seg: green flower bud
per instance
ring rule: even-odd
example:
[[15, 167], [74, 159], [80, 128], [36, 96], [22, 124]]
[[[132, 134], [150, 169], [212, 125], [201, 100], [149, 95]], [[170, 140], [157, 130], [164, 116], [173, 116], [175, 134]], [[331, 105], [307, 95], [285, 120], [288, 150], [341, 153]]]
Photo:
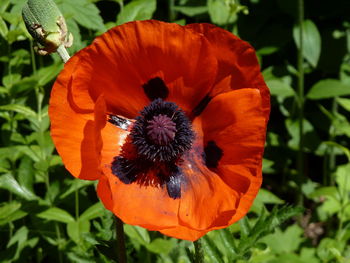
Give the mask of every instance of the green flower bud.
[[39, 43], [39, 47], [36, 48], [36, 50], [39, 54], [44, 55], [54, 52], [62, 45], [65, 47], [69, 47], [72, 43], [68, 39], [72, 37], [67, 37], [67, 27], [63, 16], [53, 0], [29, 0], [24, 6], [22, 11], [22, 15], [27, 29], [34, 39]]

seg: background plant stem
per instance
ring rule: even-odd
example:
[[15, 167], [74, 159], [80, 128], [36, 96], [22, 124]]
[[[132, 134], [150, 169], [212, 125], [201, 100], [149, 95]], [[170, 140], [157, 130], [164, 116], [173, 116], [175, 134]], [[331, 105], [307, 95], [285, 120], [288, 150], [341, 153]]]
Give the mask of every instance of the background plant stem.
[[304, 63], [303, 54], [303, 32], [304, 10], [304, 0], [298, 0], [298, 16], [299, 34], [299, 38], [298, 61], [298, 89], [299, 109], [298, 113], [299, 131], [299, 146], [297, 160], [297, 164], [298, 174], [297, 183], [299, 188], [298, 201], [298, 205], [303, 205], [303, 196], [301, 188], [302, 183], [304, 179], [304, 143], [303, 130], [304, 108], [304, 74], [303, 61]]
[[197, 239], [199, 240], [193, 242], [195, 250], [194, 262], [197, 263], [204, 263], [204, 255], [203, 248], [202, 244], [201, 239]]
[[118, 217], [114, 217], [116, 218], [116, 229], [117, 239], [118, 253], [117, 258], [118, 256], [118, 263], [125, 263], [127, 262], [125, 245], [125, 241], [124, 232], [123, 223]]

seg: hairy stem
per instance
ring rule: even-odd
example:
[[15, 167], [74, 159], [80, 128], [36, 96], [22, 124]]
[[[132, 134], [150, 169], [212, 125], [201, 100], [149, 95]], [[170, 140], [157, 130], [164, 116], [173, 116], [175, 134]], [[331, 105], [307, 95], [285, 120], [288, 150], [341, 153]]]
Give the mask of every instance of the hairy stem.
[[117, 216], [116, 218], [116, 228], [117, 240], [118, 256], [117, 254], [118, 259], [118, 263], [125, 263], [127, 262], [125, 245], [125, 241], [124, 232], [123, 223]]
[[70, 59], [70, 55], [68, 53], [66, 49], [63, 45], [60, 45], [57, 50], [58, 55], [59, 55], [64, 63], [65, 63]]
[[201, 239], [197, 239], [199, 240], [193, 242], [195, 250], [194, 261], [196, 263], [204, 263], [204, 253], [202, 244]]

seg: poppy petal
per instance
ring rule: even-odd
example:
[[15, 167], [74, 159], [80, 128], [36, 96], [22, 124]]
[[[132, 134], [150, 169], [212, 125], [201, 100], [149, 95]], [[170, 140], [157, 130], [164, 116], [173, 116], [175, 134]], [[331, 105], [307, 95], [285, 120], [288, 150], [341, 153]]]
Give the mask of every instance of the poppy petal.
[[95, 89], [102, 89], [111, 111], [129, 118], [135, 117], [142, 108], [150, 102], [142, 88], [151, 78], [164, 76], [163, 80], [169, 89], [169, 94], [167, 99], [176, 103], [183, 109], [192, 108], [207, 94], [215, 79], [217, 67], [217, 62], [215, 57], [211, 55], [211, 48], [207, 40], [201, 35], [179, 25], [150, 20], [152, 21], [138, 21], [121, 25], [110, 30], [96, 39], [90, 47], [79, 55], [84, 57], [84, 71], [92, 77], [85, 84], [89, 86], [93, 85]]
[[116, 176], [112, 174], [110, 168], [104, 167], [104, 173], [108, 179], [113, 207], [110, 206], [110, 199], [106, 198], [105, 194], [99, 194], [102, 201], [106, 202], [105, 204], [106, 208], [111, 210], [116, 215], [124, 222], [129, 224], [142, 226], [151, 230], [158, 230], [166, 228], [173, 227], [178, 225], [178, 220], [177, 216], [179, 204], [179, 199], [175, 199], [169, 198], [166, 188], [161, 186], [146, 185], [142, 185], [136, 182], [130, 184], [126, 184], [120, 181]]
[[221, 224], [225, 224], [231, 219], [235, 212], [237, 201], [239, 197], [237, 193], [232, 189], [216, 174], [212, 172], [197, 158], [188, 157], [181, 166], [185, 179], [185, 184], [183, 187], [182, 196], [180, 200], [179, 215], [180, 224], [194, 230], [205, 231], [211, 227], [213, 223], [219, 220]]
[[[95, 150], [96, 148], [94, 136], [95, 131], [94, 114], [94, 105], [90, 97], [84, 96], [85, 92], [79, 89], [74, 95], [71, 91], [72, 74], [70, 73], [75, 71], [79, 62], [79, 57], [73, 57], [65, 66], [65, 68], [56, 81], [51, 94], [49, 110], [49, 114], [51, 121], [51, 135], [57, 150], [61, 157], [65, 166], [70, 173], [76, 177], [83, 179], [92, 180], [98, 179], [100, 175], [98, 161], [98, 157]], [[76, 96], [79, 97], [79, 101], [76, 101]], [[84, 105], [83, 109], [78, 105]]]
[[250, 169], [241, 165], [220, 165], [218, 168], [218, 173], [225, 182], [227, 184], [232, 188], [239, 192], [241, 197], [238, 205], [237, 210], [233, 217], [230, 219], [229, 224], [231, 224], [241, 219], [249, 210], [261, 186], [262, 180], [262, 176], [258, 176], [261, 174], [261, 162], [256, 171], [256, 175], [255, 177], [254, 172]]
[[[261, 166], [265, 140], [266, 123], [268, 117], [262, 109], [262, 100], [260, 91], [255, 89], [241, 89], [218, 95], [212, 100], [201, 116], [204, 136], [204, 144], [214, 141], [218, 148], [222, 150], [222, 156], [218, 162], [218, 166], [214, 169], [225, 183], [234, 190], [241, 196], [236, 213], [232, 219], [230, 219], [230, 223], [236, 221], [244, 215], [249, 209], [260, 187], [262, 180]], [[215, 126], [210, 122], [215, 119]]]
[[[216, 83], [218, 83], [226, 77], [232, 75], [230, 87], [231, 89], [254, 88], [260, 90], [263, 99], [262, 103], [263, 111], [268, 114], [270, 108], [269, 95], [269, 91], [260, 72], [260, 67], [253, 47], [248, 43], [229, 32], [219, 27], [209, 24], [201, 23], [203, 24], [190, 24], [185, 27], [202, 34], [207, 38], [211, 45], [214, 53], [218, 61], [218, 73], [216, 79]], [[216, 95], [218, 92], [215, 86], [210, 95]]]
[[[204, 136], [204, 144], [210, 141], [214, 141], [217, 146], [224, 152], [219, 164], [238, 164], [247, 165], [253, 169], [257, 168], [257, 166], [262, 158], [264, 148], [266, 132], [266, 126], [268, 117], [262, 109], [262, 99], [260, 91], [255, 89], [241, 89], [218, 95], [212, 100], [202, 114], [202, 125]], [[211, 123], [215, 119], [215, 126]]]
[[179, 226], [172, 228], [165, 229], [158, 231], [165, 235], [170, 236], [175, 238], [180, 239], [191, 241], [195, 241], [199, 239], [201, 237], [205, 235], [208, 231], [199, 231], [195, 230], [179, 225]]

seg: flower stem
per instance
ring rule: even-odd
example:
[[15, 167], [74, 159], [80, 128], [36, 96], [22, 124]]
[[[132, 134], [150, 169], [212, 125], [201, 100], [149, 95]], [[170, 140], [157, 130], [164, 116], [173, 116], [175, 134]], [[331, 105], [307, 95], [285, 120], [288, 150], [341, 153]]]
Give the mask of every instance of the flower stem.
[[123, 223], [118, 217], [114, 217], [116, 218], [116, 228], [117, 240], [118, 256], [117, 254], [118, 259], [118, 263], [125, 263], [127, 262], [125, 245], [125, 241], [124, 232]]
[[195, 254], [194, 261], [196, 263], [204, 263], [204, 253], [201, 239], [199, 239], [193, 242], [195, 250]]
[[57, 50], [58, 55], [59, 55], [64, 63], [65, 63], [69, 60], [70, 56], [67, 51], [65, 47], [62, 45], [60, 45]]
[[303, 181], [304, 171], [304, 141], [303, 132], [304, 126], [303, 128], [304, 112], [304, 74], [303, 61], [304, 63], [303, 56], [303, 32], [304, 10], [304, 0], [298, 0], [298, 13], [299, 35], [298, 64], [298, 88], [299, 110], [298, 116], [299, 126], [299, 146], [297, 160], [298, 174], [297, 183], [299, 187], [298, 204], [303, 206], [303, 195], [301, 190], [301, 186]]

